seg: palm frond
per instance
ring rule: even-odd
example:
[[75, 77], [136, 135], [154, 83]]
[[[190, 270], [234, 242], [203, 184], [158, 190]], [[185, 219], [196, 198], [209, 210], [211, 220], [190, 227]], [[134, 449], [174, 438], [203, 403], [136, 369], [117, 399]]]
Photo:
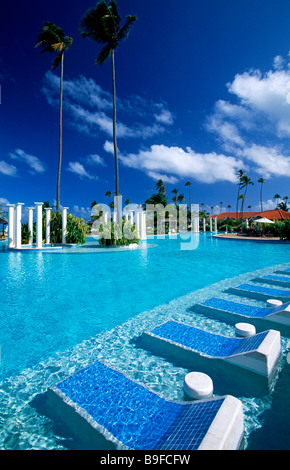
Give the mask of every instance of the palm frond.
[[99, 54], [95, 62], [97, 65], [101, 65], [110, 57], [112, 50], [112, 48], [110, 44], [106, 44], [102, 49]]
[[99, 43], [104, 45], [97, 58], [96, 64], [101, 65], [107, 60], [113, 50], [117, 48], [119, 42], [127, 37], [131, 28], [133, 23], [137, 20], [137, 16], [130, 15], [126, 17], [126, 24], [120, 29], [121, 18], [118, 12], [116, 0], [110, 0], [108, 5], [104, 0], [101, 0], [96, 6], [96, 7], [87, 11], [81, 22], [80, 27], [81, 37], [83, 38], [87, 37]]
[[73, 41], [72, 37], [65, 36], [62, 29], [56, 25], [50, 22], [46, 21], [43, 27], [38, 35], [38, 40], [34, 47], [42, 46], [41, 54], [47, 52], [57, 54], [53, 62], [52, 69], [54, 69], [60, 64], [62, 55], [65, 50], [69, 49]]
[[109, 15], [108, 7], [105, 1], [100, 1], [95, 8], [88, 10], [81, 22], [80, 26], [81, 38], [89, 37], [97, 42], [102, 43], [106, 42], [106, 35], [104, 29], [104, 25], [103, 18]]
[[68, 36], [66, 36], [65, 39], [65, 50], [68, 50], [71, 46], [73, 42], [73, 38]]
[[127, 20], [125, 24], [119, 31], [117, 37], [118, 42], [127, 38], [131, 28], [134, 22], [137, 21], [137, 16], [133, 15], [128, 15], [126, 18]]
[[116, 25], [117, 25], [118, 28], [121, 21], [121, 16], [120, 16], [117, 8], [117, 4], [115, 0], [111, 0], [109, 3], [108, 9], [110, 10], [111, 15], [114, 19]]
[[53, 69], [51, 70], [55, 70], [61, 63], [63, 52], [63, 50], [59, 52], [54, 59], [53, 63], [51, 68]]

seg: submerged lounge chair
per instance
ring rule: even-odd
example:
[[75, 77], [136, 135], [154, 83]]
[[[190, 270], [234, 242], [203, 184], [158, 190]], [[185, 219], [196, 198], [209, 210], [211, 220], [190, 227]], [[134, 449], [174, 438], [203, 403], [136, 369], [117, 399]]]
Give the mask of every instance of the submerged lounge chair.
[[290, 277], [288, 276], [287, 276], [267, 275], [260, 278], [259, 277], [254, 279], [253, 281], [256, 282], [268, 283], [269, 284], [278, 285], [281, 287], [290, 287]]
[[150, 341], [153, 345], [160, 343], [164, 345], [163, 349], [173, 347], [181, 348], [182, 350], [186, 350], [188, 355], [196, 356], [196, 354], [213, 359], [219, 359], [228, 362], [264, 376], [270, 377], [280, 355], [281, 349], [280, 332], [272, 330], [264, 332], [245, 338], [228, 337], [214, 333], [210, 333], [195, 327], [171, 320], [157, 326], [150, 331], [143, 334], [146, 338], [146, 344], [150, 346]]
[[282, 325], [290, 326], [290, 302], [285, 303], [280, 306], [272, 307], [260, 307], [243, 304], [218, 298], [212, 298], [196, 306], [198, 310], [202, 310], [204, 312], [211, 311], [219, 313], [223, 313], [232, 314], [237, 317], [241, 317], [242, 319], [253, 320], [258, 319], [276, 323]]
[[273, 298], [281, 300], [285, 302], [290, 301], [290, 290], [285, 290], [266, 287], [247, 284], [242, 284], [238, 286], [233, 288], [229, 288], [226, 292], [233, 294], [258, 299], [268, 299]]
[[[112, 449], [151, 450], [202, 450], [234, 450], [239, 449], [243, 435], [243, 420], [242, 403], [237, 399], [229, 395], [190, 403], [186, 402], [179, 403], [167, 400], [132, 380], [120, 372], [97, 361], [48, 390], [52, 408], [66, 418], [73, 413], [76, 420], [85, 420], [93, 437], [95, 444], [102, 450]], [[70, 417], [70, 423], [72, 427], [74, 418]]]

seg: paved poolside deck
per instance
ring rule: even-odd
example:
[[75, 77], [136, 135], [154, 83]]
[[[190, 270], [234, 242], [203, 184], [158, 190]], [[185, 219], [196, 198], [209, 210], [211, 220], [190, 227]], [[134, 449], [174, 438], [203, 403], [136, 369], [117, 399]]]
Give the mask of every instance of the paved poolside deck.
[[245, 241], [266, 242], [286, 243], [290, 243], [289, 241], [285, 241], [280, 239], [279, 237], [261, 236], [262, 237], [243, 236], [236, 233], [228, 233], [226, 234], [215, 234], [214, 237], [222, 239], [226, 239], [240, 241]]

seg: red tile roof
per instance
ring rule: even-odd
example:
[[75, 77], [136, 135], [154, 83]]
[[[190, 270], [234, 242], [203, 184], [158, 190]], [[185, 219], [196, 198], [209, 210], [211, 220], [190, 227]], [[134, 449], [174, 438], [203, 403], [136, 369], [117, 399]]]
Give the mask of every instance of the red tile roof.
[[[260, 212], [248, 212], [250, 211], [243, 212], [243, 216], [239, 211], [239, 218], [241, 218], [244, 220], [252, 218], [260, 217], [264, 217], [270, 220], [279, 220], [290, 219], [290, 212], [288, 212], [278, 209], [273, 209], [275, 210], [271, 210]], [[222, 220], [226, 218], [232, 218], [236, 219], [237, 217], [237, 213], [235, 212], [222, 212], [222, 213], [215, 215], [211, 215], [210, 218], [213, 218], [217, 217], [217, 220]]]

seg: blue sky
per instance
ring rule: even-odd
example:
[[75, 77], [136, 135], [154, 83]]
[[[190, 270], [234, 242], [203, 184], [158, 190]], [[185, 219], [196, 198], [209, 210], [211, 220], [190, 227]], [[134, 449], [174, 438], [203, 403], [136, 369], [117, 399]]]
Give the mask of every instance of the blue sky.
[[[237, 188], [236, 171], [243, 168], [256, 185], [249, 188], [245, 205], [258, 210], [260, 185], [256, 182], [261, 176], [267, 180], [263, 190], [264, 209], [275, 207], [274, 195], [289, 196], [290, 156], [290, 0], [156, 0], [118, 0], [118, 7], [123, 19], [128, 14], [136, 14], [138, 18], [127, 40], [120, 45], [116, 53], [117, 108], [120, 187], [124, 200], [128, 198], [131, 203], [142, 203], [154, 192], [156, 180], [162, 177], [170, 200], [175, 187], [188, 198], [188, 189], [184, 186], [186, 181], [191, 181], [192, 202], [220, 211], [220, 201], [235, 208]], [[33, 47], [43, 22], [50, 21], [63, 28], [66, 35], [73, 37], [73, 45], [65, 55], [64, 80], [63, 154], [61, 184], [61, 204], [69, 207], [71, 212], [88, 220], [91, 201], [108, 202], [104, 192], [114, 189], [114, 161], [112, 151], [112, 93], [110, 60], [101, 67], [94, 64], [100, 47], [89, 39], [80, 39], [79, 24], [85, 12], [96, 5], [92, 0], [55, 2], [16, 1], [3, 4], [0, 49], [0, 74], [1, 94], [0, 117], [0, 205], [22, 201], [28, 207], [34, 202], [47, 200], [55, 204], [58, 154], [58, 106], [59, 70], [51, 71], [52, 57]]]

